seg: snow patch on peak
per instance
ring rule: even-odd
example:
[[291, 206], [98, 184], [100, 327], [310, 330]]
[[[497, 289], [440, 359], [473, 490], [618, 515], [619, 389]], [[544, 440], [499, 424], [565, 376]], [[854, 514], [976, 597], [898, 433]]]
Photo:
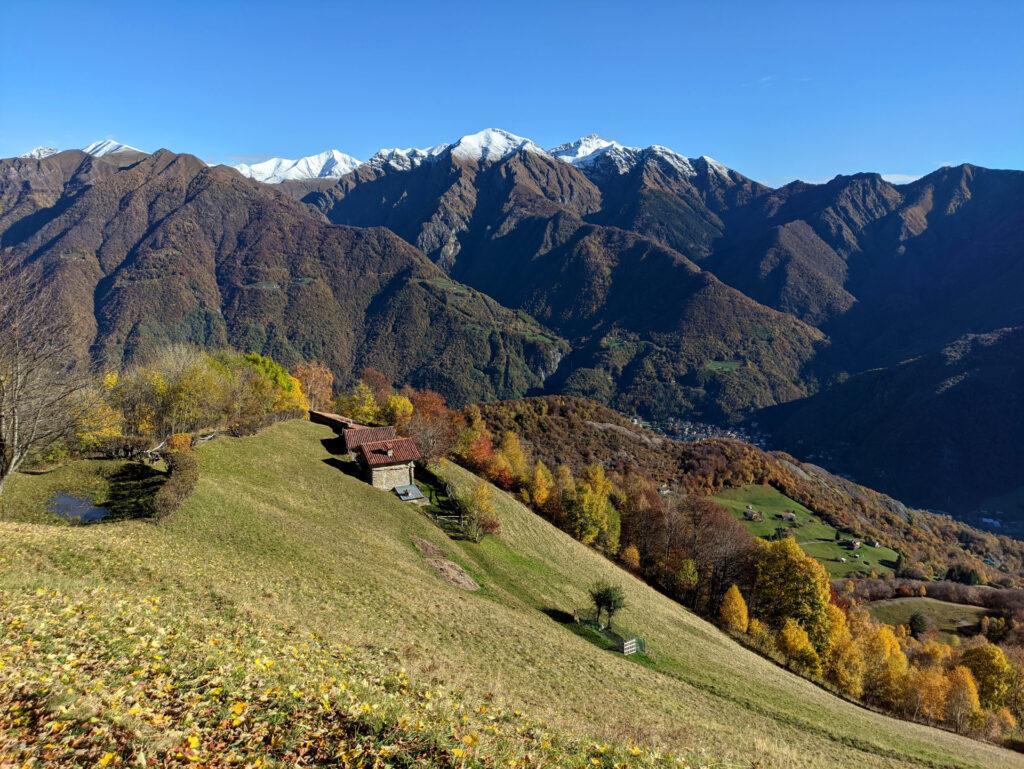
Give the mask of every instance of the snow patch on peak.
[[94, 142], [83, 148], [83, 152], [96, 157], [100, 157], [125, 152], [143, 152], [134, 147], [116, 141], [112, 139], [105, 139]]
[[550, 154], [577, 167], [593, 167], [599, 164], [604, 168], [610, 167], [617, 175], [625, 174], [635, 166], [640, 152], [637, 148], [625, 146], [615, 141], [605, 139], [595, 134], [590, 134], [574, 141], [563, 144], [550, 150]]
[[712, 170], [723, 176], [728, 176], [729, 170], [726, 166], [710, 156], [703, 155], [698, 159], [705, 163]]
[[526, 151], [544, 154], [544, 150], [530, 140], [500, 129], [489, 128], [476, 133], [464, 136], [451, 146], [452, 156], [478, 163], [499, 161], [520, 151]]
[[585, 164], [597, 153], [606, 151], [612, 148], [623, 148], [618, 142], [607, 140], [595, 134], [589, 134], [575, 141], [562, 144], [549, 150], [550, 154], [574, 165]]
[[649, 149], [651, 154], [663, 160], [670, 166], [683, 175], [689, 177], [697, 174], [690, 159], [668, 148], [661, 145], [652, 145]]
[[419, 148], [385, 148], [380, 150], [371, 157], [368, 163], [371, 167], [381, 170], [389, 169], [394, 170], [409, 170], [438, 155], [449, 146], [442, 144], [423, 149]]
[[334, 149], [317, 154], [300, 158], [296, 160], [283, 158], [273, 158], [253, 164], [238, 164], [233, 167], [245, 176], [266, 183], [278, 183], [288, 180], [302, 180], [318, 178], [339, 178], [349, 173], [362, 164], [360, 160]]
[[57, 154], [59, 150], [51, 146], [39, 146], [29, 151], [18, 156], [19, 158], [34, 159], [42, 159]]

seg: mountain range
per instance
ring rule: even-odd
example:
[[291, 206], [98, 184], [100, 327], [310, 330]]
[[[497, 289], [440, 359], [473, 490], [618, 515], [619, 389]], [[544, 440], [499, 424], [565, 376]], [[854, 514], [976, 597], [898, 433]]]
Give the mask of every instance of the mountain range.
[[295, 161], [278, 159], [233, 169], [164, 150], [149, 154], [118, 144], [0, 161], [0, 247], [6, 260], [43, 265], [85, 355], [114, 364], [135, 359], [168, 340], [259, 349], [290, 363], [308, 357], [324, 358], [344, 381], [361, 365], [373, 365], [400, 379], [439, 389], [456, 402], [553, 392], [585, 396], [655, 421], [676, 417], [719, 423], [744, 423], [774, 444], [916, 504], [961, 514], [976, 512], [1010, 527], [1024, 514], [1024, 462], [1012, 446], [1024, 423], [1018, 360], [1024, 304], [1017, 290], [1024, 268], [1024, 172], [948, 166], [898, 186], [871, 172], [771, 189], [706, 156], [688, 158], [660, 145], [634, 149], [593, 135], [546, 150], [526, 138], [492, 128], [431, 149], [384, 149], [363, 163], [335, 150]]

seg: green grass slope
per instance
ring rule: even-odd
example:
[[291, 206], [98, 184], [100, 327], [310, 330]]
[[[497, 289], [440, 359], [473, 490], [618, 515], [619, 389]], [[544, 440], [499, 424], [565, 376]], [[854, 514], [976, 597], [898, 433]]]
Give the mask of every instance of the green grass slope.
[[[806, 507], [791, 499], [772, 487], [764, 485], [749, 485], [724, 490], [713, 498], [737, 517], [754, 536], [768, 538], [779, 528], [791, 528], [797, 542], [803, 550], [823, 564], [831, 576], [837, 578], [869, 573], [873, 570], [881, 574], [892, 572], [898, 557], [895, 550], [882, 546], [876, 548], [866, 543], [855, 553], [843, 547], [836, 539], [836, 529]], [[743, 518], [748, 504], [763, 515], [763, 521], [748, 521]], [[790, 524], [777, 516], [789, 511], [795, 512], [796, 520]], [[841, 535], [844, 540], [850, 536]]]
[[926, 597], [902, 597], [871, 602], [866, 605], [866, 609], [878, 620], [893, 625], [909, 625], [911, 616], [917, 612], [924, 614], [939, 632], [941, 640], [951, 641], [953, 637], [963, 633], [970, 635], [976, 632], [983, 617], [990, 613], [986, 608], [976, 606], [946, 602]]
[[[629, 744], [669, 746], [692, 757], [777, 767], [1024, 767], [1022, 756], [936, 729], [898, 721], [847, 703], [745, 650], [714, 628], [546, 523], [506, 495], [497, 494], [502, 537], [477, 544], [449, 540], [422, 512], [335, 469], [320, 441], [332, 436], [327, 429], [301, 421], [279, 425], [253, 438], [215, 440], [199, 449], [203, 475], [196, 493], [171, 519], [157, 525], [137, 520], [80, 527], [0, 522], [0, 590], [10, 601], [34, 595], [39, 589], [83, 596], [98, 588], [136, 597], [156, 596], [179, 617], [195, 617], [195, 625], [238, 618], [269, 633], [310, 633], [375, 654], [392, 653], [420, 685], [453, 687], [475, 697], [493, 696], [565, 733]], [[551, 617], [586, 604], [586, 587], [601, 577], [623, 584], [628, 602], [620, 624], [647, 639], [649, 665], [600, 649]], [[482, 589], [469, 593], [442, 580], [413, 543], [426, 539], [473, 576]], [[457, 485], [474, 482], [469, 474], [448, 464], [444, 471]]]

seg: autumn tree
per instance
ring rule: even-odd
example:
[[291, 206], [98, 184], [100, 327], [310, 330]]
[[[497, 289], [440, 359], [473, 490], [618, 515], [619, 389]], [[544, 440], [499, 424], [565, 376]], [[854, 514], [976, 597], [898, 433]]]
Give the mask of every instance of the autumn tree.
[[379, 422], [381, 418], [381, 411], [373, 392], [367, 384], [360, 380], [349, 390], [337, 399], [335, 407], [340, 414], [361, 424], [371, 425]]
[[913, 720], [923, 720], [931, 722], [940, 722], [945, 719], [950, 682], [942, 668], [918, 668], [914, 667], [909, 670], [904, 699], [904, 713]]
[[865, 694], [873, 701], [891, 710], [897, 709], [903, 700], [909, 667], [907, 659], [892, 628], [887, 625], [877, 624], [863, 642], [866, 665], [865, 680]]
[[399, 432], [404, 432], [413, 414], [414, 410], [413, 404], [409, 398], [400, 394], [390, 394], [386, 400], [382, 412], [383, 417], [389, 424], [394, 425]]
[[770, 542], [759, 543], [760, 550], [756, 561], [755, 590], [755, 615], [775, 626], [780, 626], [788, 619], [793, 618], [807, 631], [816, 649], [823, 649], [827, 640], [828, 628], [828, 607], [831, 597], [827, 573], [820, 563], [806, 554], [791, 538]]
[[607, 552], [616, 552], [618, 548], [619, 528], [618, 516], [610, 501], [612, 486], [601, 465], [595, 464], [586, 468], [584, 475], [580, 482], [578, 502], [573, 506], [571, 523], [574, 536], [585, 544], [597, 544]]
[[817, 676], [821, 674], [821, 664], [819, 656], [813, 645], [807, 632], [793, 617], [786, 619], [776, 639], [777, 647], [787, 660], [787, 664], [794, 669], [806, 675]]
[[853, 698], [859, 698], [863, 693], [865, 663], [861, 647], [854, 640], [846, 614], [838, 605], [830, 604], [827, 609], [829, 617], [829, 626], [827, 639], [822, 656], [824, 678], [844, 694]]
[[746, 633], [748, 626], [748, 612], [746, 603], [738, 587], [734, 583], [726, 592], [720, 607], [720, 618], [722, 625], [729, 633]]
[[311, 408], [315, 410], [320, 410], [329, 406], [333, 399], [334, 373], [325, 365], [317, 361], [309, 361], [298, 364], [292, 369], [292, 373], [299, 382]]
[[499, 451], [504, 455], [508, 463], [516, 483], [521, 484], [527, 482], [529, 475], [527, 455], [517, 434], [508, 430], [503, 434]]
[[977, 685], [971, 670], [962, 665], [956, 667], [948, 673], [948, 686], [946, 702], [946, 722], [959, 733], [963, 733], [971, 729], [982, 713]]
[[1003, 650], [997, 645], [986, 642], [980, 645], [966, 649], [961, 654], [960, 663], [971, 671], [976, 683], [981, 704], [983, 708], [994, 709], [1003, 704], [1012, 680], [1013, 670]]
[[443, 397], [438, 393], [426, 390], [412, 392], [410, 396], [414, 411], [405, 428], [408, 435], [413, 438], [426, 460], [432, 462], [446, 455], [454, 447], [463, 426], [461, 415], [448, 409]]
[[620, 551], [620, 561], [625, 568], [633, 572], [639, 572], [641, 565], [639, 550], [635, 544], [630, 543]]
[[16, 272], [0, 263], [0, 495], [9, 477], [18, 471], [29, 458], [46, 450], [70, 435], [81, 413], [87, 406], [88, 373], [78, 364], [71, 333], [43, 295], [38, 275], [28, 271]]

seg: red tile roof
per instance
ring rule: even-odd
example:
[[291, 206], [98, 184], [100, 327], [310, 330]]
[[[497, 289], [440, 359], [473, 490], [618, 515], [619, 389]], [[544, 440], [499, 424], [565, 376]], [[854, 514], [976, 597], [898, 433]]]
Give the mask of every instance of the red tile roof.
[[398, 437], [394, 426], [384, 426], [382, 427], [358, 427], [344, 430], [344, 433], [346, 445], [349, 451], [353, 451], [361, 444], [393, 439]]
[[414, 440], [410, 438], [393, 438], [395, 439], [363, 443], [356, 450], [357, 456], [370, 467], [378, 467], [404, 463], [421, 459], [421, 454]]

